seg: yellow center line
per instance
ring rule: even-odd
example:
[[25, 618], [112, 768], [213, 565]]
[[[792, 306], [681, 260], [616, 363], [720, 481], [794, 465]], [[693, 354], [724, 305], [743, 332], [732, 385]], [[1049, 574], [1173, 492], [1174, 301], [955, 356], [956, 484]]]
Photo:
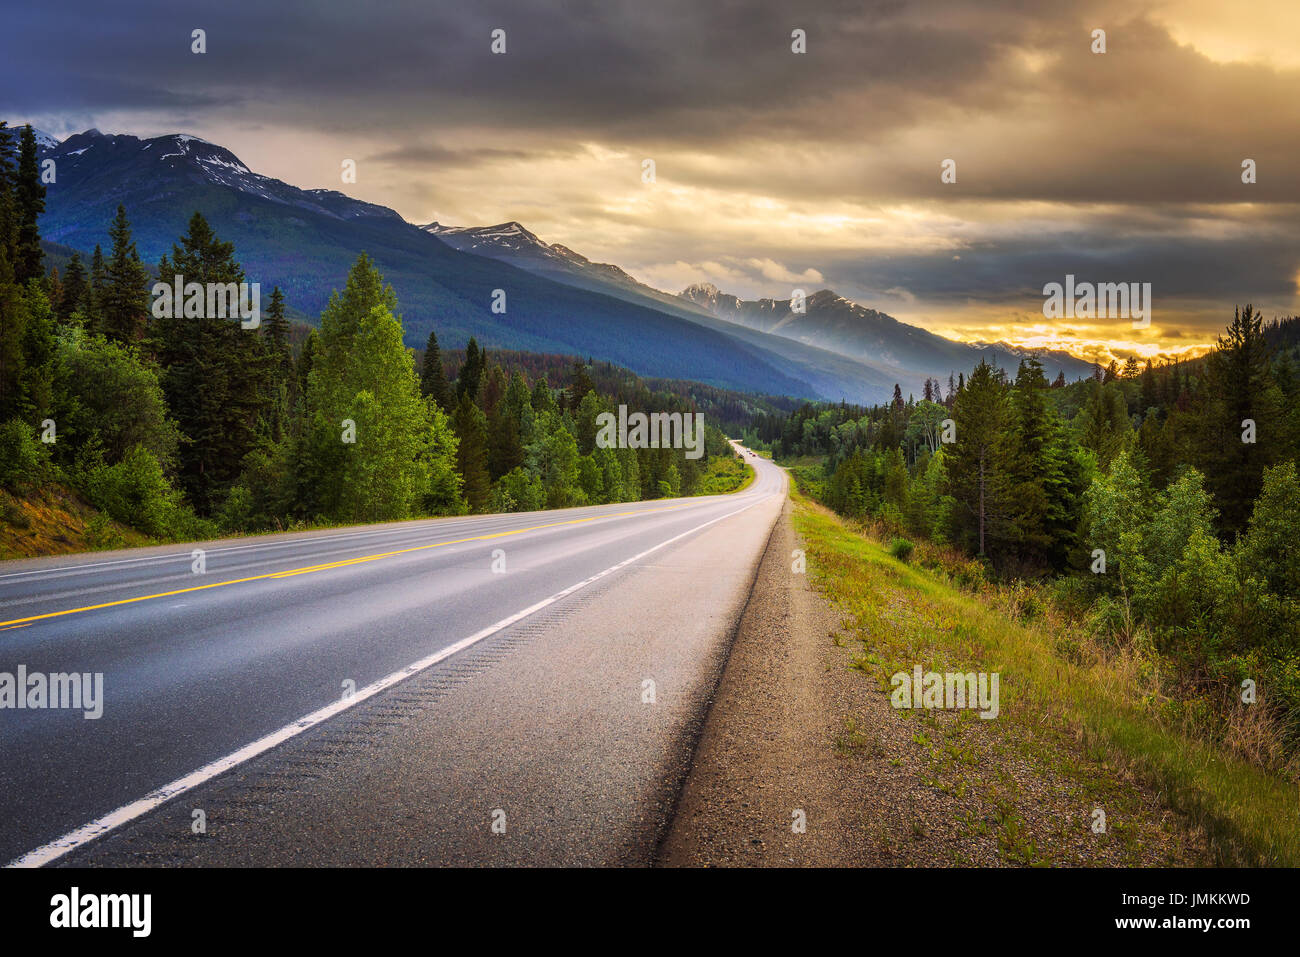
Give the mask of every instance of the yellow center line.
[[107, 608], [255, 581], [282, 578], [339, 568], [452, 545], [494, 539], [557, 527], [581, 524], [599, 519], [645, 515], [687, 507], [688, 503], [680, 505], [600, 515], [540, 525], [509, 531], [493, 533], [411, 547], [323, 564], [196, 586], [150, 595], [129, 598], [93, 605], [46, 613], [29, 617], [0, 622], [0, 629], [9, 630], [9, 626], [21, 626], [35, 621]]

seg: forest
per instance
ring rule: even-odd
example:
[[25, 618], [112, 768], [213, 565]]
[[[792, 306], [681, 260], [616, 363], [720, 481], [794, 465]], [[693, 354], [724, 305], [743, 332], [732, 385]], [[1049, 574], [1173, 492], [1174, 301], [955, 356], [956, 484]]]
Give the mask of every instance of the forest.
[[1265, 321], [1250, 304], [1236, 310], [1211, 352], [1197, 359], [1144, 364], [1131, 357], [1076, 383], [1048, 382], [1035, 358], [1024, 359], [1014, 375], [984, 364], [947, 382], [928, 380], [920, 400], [896, 390], [891, 403], [873, 408], [807, 404], [791, 413], [758, 414], [745, 438], [793, 467], [802, 487], [825, 505], [876, 530], [904, 558], [923, 542], [934, 564], [971, 587], [1024, 589], [1026, 605], [1047, 601], [1079, 622], [1101, 648], [1135, 655], [1157, 672], [1153, 684], [1182, 710], [1206, 709], [1208, 725], [1221, 725], [1241, 702], [1256, 703], [1268, 718], [1277, 762], [1294, 764], [1300, 737], [1300, 319]]
[[[710, 416], [715, 410], [734, 421], [745, 403], [705, 386], [680, 394], [605, 364], [601, 369], [573, 357], [492, 356], [472, 339], [449, 368], [432, 332], [421, 355], [403, 345], [403, 322], [396, 295], [367, 254], [359, 255], [342, 290], [334, 290], [316, 328], [305, 331], [288, 320], [282, 290], [270, 290], [255, 328], [213, 315], [154, 315], [150, 287], [155, 282], [248, 283], [232, 244], [221, 240], [201, 213], [194, 212], [186, 231], [154, 267], [140, 260], [123, 206], [86, 262], [75, 252], [62, 269], [46, 267], [38, 225], [45, 197], [30, 126], [17, 135], [0, 122], [0, 487], [14, 491], [55, 485], [72, 489], [100, 513], [157, 541], [196, 540], [222, 534], [484, 512], [519, 511], [731, 491], [743, 484], [747, 472]], [[646, 412], [706, 413], [705, 457], [687, 458], [683, 449], [598, 448], [596, 418], [623, 403]]]

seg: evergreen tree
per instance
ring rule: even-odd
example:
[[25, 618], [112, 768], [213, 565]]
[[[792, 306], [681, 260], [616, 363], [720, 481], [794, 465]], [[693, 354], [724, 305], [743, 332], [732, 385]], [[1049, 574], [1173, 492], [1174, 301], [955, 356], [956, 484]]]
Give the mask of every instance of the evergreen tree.
[[1078, 497], [1082, 490], [1083, 471], [1069, 448], [1058, 416], [1048, 396], [1049, 387], [1038, 360], [1032, 357], [1022, 360], [1010, 397], [1010, 446], [1007, 457], [1009, 498], [1006, 537], [1018, 560], [1032, 567], [1047, 565], [1062, 568], [1073, 544], [1073, 533], [1078, 521]]
[[487, 424], [484, 415], [471, 399], [467, 391], [461, 395], [451, 419], [452, 427], [459, 441], [457, 452], [457, 466], [463, 481], [463, 494], [471, 512], [477, 513], [486, 510], [491, 492], [491, 483], [487, 463]]
[[480, 350], [475, 338], [471, 337], [468, 342], [466, 350], [466, 359], [457, 378], [456, 389], [456, 397], [457, 403], [463, 396], [468, 396], [472, 402], [477, 401], [482, 378], [485, 366], [486, 354]]
[[450, 389], [443, 364], [440, 350], [435, 331], [431, 330], [427, 342], [423, 360], [421, 380], [421, 391], [424, 396], [431, 398], [445, 412], [450, 412], [452, 408]]
[[115, 218], [110, 228], [111, 252], [105, 268], [102, 289], [99, 299], [103, 332], [110, 339], [129, 345], [139, 342], [144, 336], [149, 310], [148, 272], [139, 258], [124, 207], [119, 204]]
[[[190, 501], [202, 515], [211, 512], [241, 472], [244, 456], [256, 446], [264, 421], [270, 419], [271, 399], [265, 389], [268, 361], [257, 331], [242, 328], [239, 319], [208, 314], [206, 307], [193, 314], [157, 319], [154, 325], [154, 347], [165, 373], [164, 388], [170, 408], [185, 438], [179, 454], [179, 479]], [[220, 241], [201, 214], [193, 214], [187, 233], [158, 266], [164, 280], [180, 274], [187, 284], [238, 284], [244, 281], [243, 269], [234, 258], [233, 244]]]
[[499, 479], [524, 463], [524, 451], [521, 427], [521, 417], [512, 413], [505, 400], [497, 404], [487, 418], [487, 463], [489, 474], [493, 480]]
[[289, 341], [289, 324], [285, 315], [284, 296], [279, 287], [275, 286], [272, 291], [265, 320], [262, 324], [263, 333], [267, 341], [268, 350], [273, 358], [272, 366], [277, 377], [287, 377], [292, 371], [292, 352]]
[[572, 369], [572, 380], [566, 394], [566, 407], [575, 411], [585, 397], [597, 389], [589, 374], [587, 365], [575, 360]]
[[31, 125], [23, 126], [20, 138], [19, 156], [15, 194], [16, 236], [16, 251], [13, 264], [15, 281], [22, 285], [43, 275], [42, 254], [38, 229], [38, 220], [45, 207], [45, 186], [41, 183], [37, 155], [37, 145]]
[[18, 180], [14, 161], [13, 132], [7, 125], [7, 121], [0, 121], [0, 254], [9, 265], [9, 281], [14, 281], [13, 271], [18, 255], [18, 220], [17, 193]]
[[27, 322], [27, 311], [15, 273], [15, 260], [17, 256], [15, 195], [16, 181], [11, 155], [11, 132], [4, 121], [0, 121], [0, 424], [27, 411], [23, 388], [25, 367], [23, 347]]
[[[1286, 444], [1281, 393], [1273, 380], [1270, 369], [1270, 350], [1261, 332], [1262, 317], [1249, 305], [1234, 311], [1234, 319], [1207, 360], [1205, 389], [1199, 411], [1195, 416], [1194, 449], [1197, 465], [1205, 474], [1219, 512], [1221, 529], [1231, 534], [1243, 530], [1262, 487], [1264, 470], [1279, 460]], [[1253, 437], [1249, 433], [1249, 423], [1253, 423]]]
[[266, 352], [268, 356], [269, 428], [271, 441], [280, 442], [285, 436], [295, 403], [296, 385], [291, 347], [288, 338], [288, 321], [285, 315], [284, 296], [277, 285], [272, 291], [265, 319], [262, 324]]
[[106, 281], [106, 269], [101, 246], [96, 244], [92, 256], [89, 286], [82, 306], [87, 330], [93, 333], [105, 333], [102, 314], [102, 303]]
[[990, 529], [1000, 527], [1006, 500], [1006, 452], [1007, 408], [1006, 391], [1002, 376], [982, 361], [959, 392], [954, 408], [956, 432], [947, 460], [948, 493], [956, 500], [951, 514], [953, 537], [966, 544], [977, 546], [979, 556], [985, 555]]
[[297, 393], [300, 399], [306, 396], [310, 374], [313, 364], [315, 353], [318, 347], [319, 337], [317, 330], [312, 329], [303, 343], [296, 365]]

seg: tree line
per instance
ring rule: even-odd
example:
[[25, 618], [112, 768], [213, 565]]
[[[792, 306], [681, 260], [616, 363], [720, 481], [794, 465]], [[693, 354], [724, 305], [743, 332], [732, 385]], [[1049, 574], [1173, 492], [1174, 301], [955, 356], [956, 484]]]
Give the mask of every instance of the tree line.
[[802, 469], [815, 496], [845, 515], [955, 549], [979, 561], [994, 578], [1048, 581], [1063, 604], [1078, 610], [1107, 641], [1150, 645], [1185, 687], [1196, 693], [1234, 694], [1248, 678], [1266, 690], [1294, 748], [1300, 748], [1300, 381], [1296, 373], [1300, 320], [1265, 322], [1252, 306], [1238, 308], [1210, 354], [1193, 361], [1114, 365], [1078, 383], [1048, 382], [1037, 359], [1026, 358], [1013, 375], [983, 363], [943, 392], [932, 382], [929, 398], [904, 400], [898, 388], [891, 402], [874, 408], [807, 404], [790, 414], [757, 416], [747, 436], [788, 462], [811, 456], [819, 463]]

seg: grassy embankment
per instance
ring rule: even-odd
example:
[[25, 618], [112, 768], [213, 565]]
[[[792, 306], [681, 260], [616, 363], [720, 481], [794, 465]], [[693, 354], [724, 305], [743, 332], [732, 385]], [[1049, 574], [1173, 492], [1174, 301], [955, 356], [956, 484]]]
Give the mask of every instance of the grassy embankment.
[[62, 486], [50, 485], [18, 496], [0, 488], [0, 560], [27, 558], [147, 545], [153, 543], [147, 536], [109, 519], [83, 501], [79, 496]]
[[733, 493], [741, 491], [749, 486], [755, 478], [755, 471], [749, 464], [736, 457], [717, 456], [710, 460], [708, 467], [701, 476], [693, 494], [697, 496]]
[[[1292, 866], [1300, 865], [1300, 797], [1296, 784], [1169, 726], [1152, 695], [1148, 663], [1133, 655], [1079, 656], [1068, 624], [1041, 610], [1020, 607], [993, 592], [973, 593], [944, 571], [917, 567], [898, 560], [865, 530], [793, 491], [795, 528], [805, 539], [809, 570], [815, 584], [845, 615], [845, 628], [863, 652], [852, 665], [877, 683], [883, 696], [891, 692], [890, 675], [919, 663], [925, 671], [999, 672], [1001, 711], [996, 722], [1025, 759], [1087, 784], [1090, 794], [1104, 793], [1106, 780], [1134, 779], [1159, 792], [1161, 802], [1184, 814], [1202, 830], [1215, 860], [1221, 864]], [[996, 785], [998, 772], [976, 770], [979, 786]], [[1123, 827], [1123, 814], [1108, 811], [1112, 827]], [[917, 712], [894, 711], [900, 720], [917, 719]]]

